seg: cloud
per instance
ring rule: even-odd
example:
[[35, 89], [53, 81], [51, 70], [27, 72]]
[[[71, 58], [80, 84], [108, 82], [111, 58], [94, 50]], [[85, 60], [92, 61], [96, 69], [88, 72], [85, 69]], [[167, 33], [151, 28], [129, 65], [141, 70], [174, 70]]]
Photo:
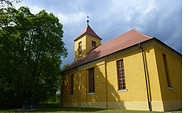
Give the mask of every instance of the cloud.
[[40, 11], [44, 9], [43, 7], [40, 7], [36, 5], [27, 4], [23, 2], [24, 3], [19, 3], [15, 4], [15, 8], [17, 9], [21, 7], [22, 6], [28, 7], [30, 9], [31, 13], [36, 14], [40, 12]]
[[168, 45], [176, 50], [181, 53], [182, 51], [182, 0], [141, 0], [113, 0], [109, 1], [105, 0], [72, 0], [68, 1], [60, 0], [53, 0], [55, 1], [47, 0], [32, 0], [28, 1], [24, 0], [21, 4], [28, 6], [33, 13], [36, 13], [41, 10], [44, 9], [49, 12], [51, 12], [58, 17], [60, 21], [64, 26], [63, 31], [64, 29], [64, 35], [63, 39], [65, 43], [69, 53], [67, 58], [63, 59], [64, 63], [72, 63], [74, 58], [74, 39], [82, 32], [86, 25], [86, 15], [90, 16], [90, 25], [97, 34], [103, 39], [102, 42], [105, 42], [134, 28], [143, 33], [150, 36], [153, 36], [164, 42]]
[[61, 23], [66, 24], [72, 24], [82, 22], [82, 21], [84, 18], [85, 17], [88, 15], [83, 12], [78, 12], [80, 13], [72, 14], [64, 14], [60, 13], [55, 15], [60, 19]]
[[[137, 0], [127, 1], [117, 0], [113, 1], [108, 5], [109, 9], [106, 9], [106, 11], [109, 15], [109, 19], [106, 19], [106, 27], [103, 35], [105, 36], [107, 42], [107, 40], [109, 40], [114, 37], [127, 31], [133, 28], [135, 28], [141, 32], [150, 36], [154, 36], [163, 41], [167, 44], [172, 47], [176, 50], [180, 52], [182, 51], [182, 43], [181, 45], [182, 39], [182, 26], [181, 28], [182, 22], [182, 17], [181, 13], [182, 13], [181, 1], [171, 1], [169, 2], [165, 0], [161, 1], [152, 0], [148, 1], [149, 0], [143, 0], [142, 2]], [[176, 44], [176, 47], [174, 43], [178, 44], [178, 47]], [[99, 12], [102, 14], [104, 13]]]
[[[42, 10], [45, 9], [37, 6], [30, 6], [33, 8], [30, 8], [30, 10], [33, 14], [37, 14], [38, 13]], [[28, 5], [28, 7], [29, 7], [29, 6]]]

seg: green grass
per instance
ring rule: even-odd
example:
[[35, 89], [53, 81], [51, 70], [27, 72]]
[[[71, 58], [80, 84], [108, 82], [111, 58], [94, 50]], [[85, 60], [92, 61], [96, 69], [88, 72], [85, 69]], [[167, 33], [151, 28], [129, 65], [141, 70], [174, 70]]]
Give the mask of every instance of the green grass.
[[[53, 104], [45, 104], [39, 105], [39, 108], [43, 108], [42, 110], [31, 112], [23, 112], [26, 113], [82, 113], [80, 112], [89, 113], [95, 113], [93, 112], [100, 113], [164, 113], [162, 112], [158, 112], [144, 111], [140, 111], [124, 110], [119, 110], [109, 109], [105, 109], [89, 108], [61, 108], [60, 109], [59, 104], [57, 104], [51, 103]], [[0, 110], [0, 113], [4, 113], [15, 112], [15, 109], [10, 109], [6, 110]], [[171, 113], [182, 113], [182, 110], [178, 111], [174, 111]]]

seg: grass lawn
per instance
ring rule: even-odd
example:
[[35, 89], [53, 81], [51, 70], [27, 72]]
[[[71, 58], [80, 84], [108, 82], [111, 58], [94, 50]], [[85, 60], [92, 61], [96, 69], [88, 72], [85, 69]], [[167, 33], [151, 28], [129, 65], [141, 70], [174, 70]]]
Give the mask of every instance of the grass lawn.
[[[105, 109], [89, 108], [61, 108], [60, 109], [59, 104], [42, 104], [44, 105], [39, 105], [39, 108], [43, 108], [43, 109], [38, 111], [34, 111], [34, 113], [79, 113], [83, 112], [88, 113], [95, 113], [93, 112], [100, 113], [163, 113], [161, 112], [142, 111], [138, 111], [126, 110], [121, 110]], [[13, 112], [16, 110], [14, 109], [10, 109], [8, 110], [0, 110], [0, 113], [6, 113]], [[182, 113], [182, 109], [181, 111], [174, 111], [171, 113]], [[27, 112], [30, 113], [32, 112]]]

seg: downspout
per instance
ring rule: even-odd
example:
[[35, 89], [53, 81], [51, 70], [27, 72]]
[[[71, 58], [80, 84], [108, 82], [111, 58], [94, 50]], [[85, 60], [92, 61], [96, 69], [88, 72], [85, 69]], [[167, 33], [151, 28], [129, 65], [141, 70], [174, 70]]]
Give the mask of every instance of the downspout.
[[87, 102], [87, 98], [88, 90], [88, 86], [87, 82], [88, 80], [88, 75], [87, 71], [85, 71], [86, 77], [86, 104]]
[[146, 69], [145, 60], [143, 50], [143, 48], [142, 48], [140, 43], [138, 44], [142, 52], [143, 65], [144, 69], [145, 76], [146, 86], [147, 93], [148, 107], [150, 111], [152, 111], [150, 102], [150, 98], [149, 95], [150, 97], [149, 93], [148, 88], [149, 90], [148, 86], [148, 83]]
[[107, 84], [108, 80], [107, 82], [107, 63], [105, 58], [105, 81], [106, 93], [106, 109], [108, 109], [108, 97]]

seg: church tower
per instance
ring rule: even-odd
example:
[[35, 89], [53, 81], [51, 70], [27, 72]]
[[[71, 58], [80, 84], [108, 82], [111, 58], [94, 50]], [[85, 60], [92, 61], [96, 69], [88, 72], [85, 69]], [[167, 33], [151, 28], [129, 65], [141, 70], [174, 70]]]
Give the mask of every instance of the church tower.
[[93, 49], [101, 44], [101, 40], [102, 40], [92, 29], [89, 25], [88, 22], [90, 21], [87, 21], [87, 25], [86, 27], [80, 35], [74, 40], [75, 44], [75, 57], [74, 55], [75, 60], [79, 60], [77, 59], [84, 57]]

